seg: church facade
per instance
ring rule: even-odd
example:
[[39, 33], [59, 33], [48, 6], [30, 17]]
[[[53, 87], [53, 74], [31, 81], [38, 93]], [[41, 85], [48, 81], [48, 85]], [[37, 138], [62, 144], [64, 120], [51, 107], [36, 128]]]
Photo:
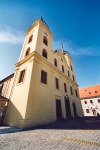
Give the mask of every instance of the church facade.
[[[46, 23], [42, 19], [39, 19], [26, 31], [26, 35], [22, 49], [18, 62], [16, 65], [16, 70], [14, 74], [10, 79], [2, 80], [0, 84], [2, 88], [1, 91], [1, 95], [8, 98], [9, 100], [8, 106], [6, 112], [3, 122], [8, 125], [23, 128], [32, 127], [37, 125], [49, 123], [63, 118], [66, 119], [70, 117], [82, 116], [82, 110], [78, 90], [78, 86], [75, 75], [73, 61], [68, 52], [59, 50], [53, 51], [52, 48], [52, 40], [53, 36]], [[7, 89], [7, 84], [9, 87], [9, 93], [4, 93], [6, 87]]]

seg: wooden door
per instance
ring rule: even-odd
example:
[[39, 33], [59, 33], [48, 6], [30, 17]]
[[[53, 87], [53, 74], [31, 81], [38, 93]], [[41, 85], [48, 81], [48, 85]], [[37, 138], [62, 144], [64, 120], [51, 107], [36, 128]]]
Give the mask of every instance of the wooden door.
[[66, 98], [65, 96], [65, 104], [66, 114], [66, 118], [69, 117], [71, 117], [71, 112], [69, 99], [68, 97]]
[[61, 100], [57, 99], [56, 100], [56, 114], [57, 120], [60, 120], [62, 117], [62, 113]]

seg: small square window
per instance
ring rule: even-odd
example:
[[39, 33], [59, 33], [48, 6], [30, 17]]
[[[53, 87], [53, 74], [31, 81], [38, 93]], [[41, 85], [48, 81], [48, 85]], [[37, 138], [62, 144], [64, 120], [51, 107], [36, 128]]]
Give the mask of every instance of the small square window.
[[84, 101], [85, 104], [87, 104], [87, 101]]
[[86, 112], [89, 113], [89, 109], [86, 109]]
[[97, 91], [94, 92], [97, 93]]
[[98, 99], [98, 103], [100, 103], [100, 99]]
[[91, 94], [91, 92], [88, 93]]
[[93, 101], [91, 99], [90, 102], [91, 103], [93, 104]]

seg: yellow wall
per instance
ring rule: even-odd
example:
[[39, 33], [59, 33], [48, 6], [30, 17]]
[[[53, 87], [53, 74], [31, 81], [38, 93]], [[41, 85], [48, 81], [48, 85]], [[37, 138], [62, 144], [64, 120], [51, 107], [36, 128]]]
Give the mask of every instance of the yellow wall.
[[[25, 40], [19, 60], [18, 64], [16, 66], [16, 70], [15, 74], [13, 87], [11, 93], [11, 101], [7, 110], [6, 116], [4, 122], [12, 126], [22, 127], [22, 128], [26, 127], [30, 127], [35, 125], [42, 124], [54, 121], [56, 120], [56, 98], [61, 99], [62, 111], [63, 118], [66, 118], [65, 105], [64, 100], [64, 96], [68, 95], [70, 100], [72, 117], [73, 116], [74, 116], [73, 112], [72, 103], [73, 102], [77, 103], [76, 104], [78, 116], [82, 116], [82, 112], [80, 100], [75, 95], [75, 89], [79, 90], [78, 89], [78, 87], [77, 82], [72, 80], [72, 73], [75, 77], [75, 73], [70, 68], [70, 62], [72, 63], [73, 69], [74, 70], [74, 68], [72, 60], [68, 54], [64, 56], [62, 52], [61, 51], [57, 52], [52, 51], [52, 35], [51, 33], [40, 20], [32, 29], [27, 32]], [[24, 81], [24, 82], [20, 84], [18, 84], [18, 80], [20, 72], [20, 71], [24, 69], [26, 70]], [[47, 85], [41, 83], [41, 70], [43, 70], [47, 72]], [[48, 59], [45, 59], [42, 55], [42, 50], [46, 48], [48, 55]], [[46, 46], [43, 42], [43, 37], [46, 33], [47, 34], [48, 42], [48, 46]], [[29, 46], [31, 49], [31, 54], [25, 58], [24, 59], [25, 54], [25, 50], [26, 51]], [[56, 76], [59, 80], [59, 89], [58, 91], [55, 87], [55, 78]], [[29, 45], [28, 42], [29, 36], [33, 34], [33, 40]], [[54, 58], [56, 58], [58, 62], [58, 67], [54, 67]], [[70, 86], [72, 86], [74, 95], [72, 96], [71, 97], [70, 90]], [[64, 83], [66, 83], [67, 87], [67, 93], [64, 92]], [[62, 73], [61, 65], [62, 66], [63, 64], [65, 72], [66, 73]], [[68, 74], [68, 69], [70, 72], [71, 77], [69, 79]], [[62, 57], [63, 61], [60, 61]]]

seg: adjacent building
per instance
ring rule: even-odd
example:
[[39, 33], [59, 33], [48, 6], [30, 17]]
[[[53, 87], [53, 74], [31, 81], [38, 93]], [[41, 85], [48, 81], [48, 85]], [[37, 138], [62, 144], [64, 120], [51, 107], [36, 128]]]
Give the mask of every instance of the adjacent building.
[[70, 55], [66, 51], [62, 50], [52, 50], [52, 43], [53, 35], [49, 29], [48, 26], [43, 19], [39, 19], [26, 31], [26, 35], [22, 49], [18, 62], [16, 65], [16, 69], [15, 73], [8, 78], [8, 80], [4, 80], [0, 82], [1, 88], [1, 94], [9, 99], [8, 107], [6, 113], [4, 120], [5, 124], [12, 126], [24, 128], [47, 123], [62, 119], [63, 118], [82, 116], [82, 110], [78, 90], [78, 86], [75, 75], [73, 61]]
[[84, 115], [85, 116], [99, 116], [100, 114], [100, 85], [96, 85], [94, 86], [87, 87], [83, 88], [80, 88], [79, 91], [81, 102]]

